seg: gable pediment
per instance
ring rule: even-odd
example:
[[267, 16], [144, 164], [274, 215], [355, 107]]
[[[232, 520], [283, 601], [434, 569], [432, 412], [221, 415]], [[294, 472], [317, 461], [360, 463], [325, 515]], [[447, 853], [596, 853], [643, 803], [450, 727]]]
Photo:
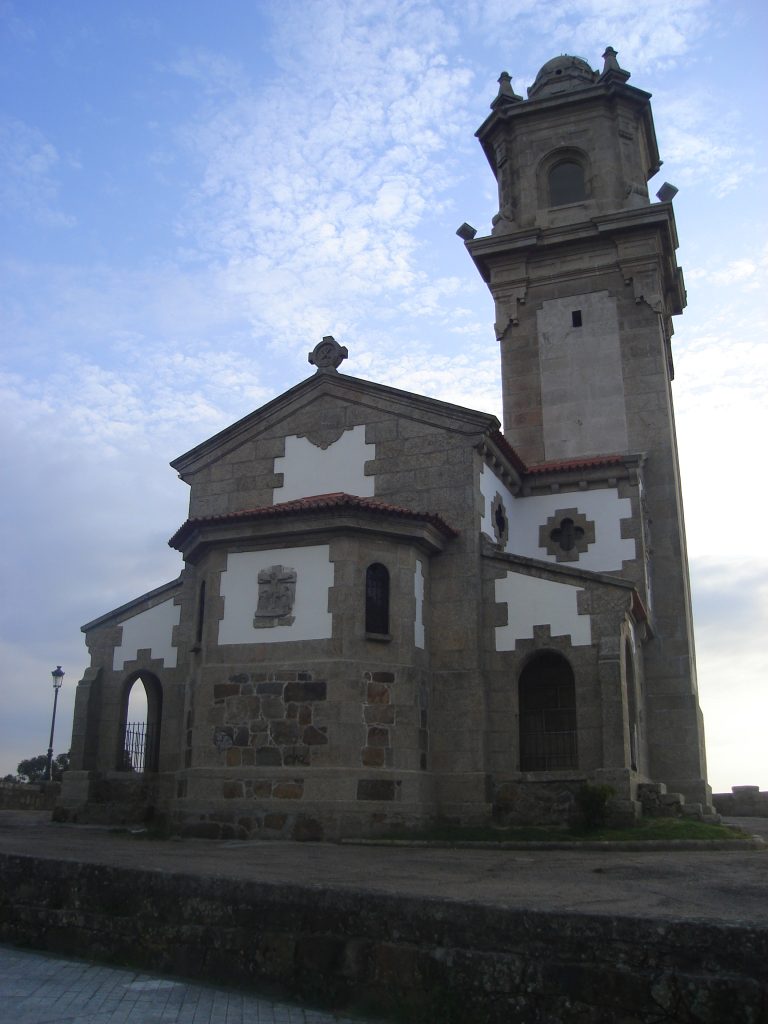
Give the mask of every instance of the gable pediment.
[[[285, 428], [283, 436], [297, 434], [323, 450], [336, 442], [352, 425], [345, 411], [351, 406], [366, 408], [378, 419], [383, 415], [406, 419], [473, 439], [499, 430], [499, 423], [496, 416], [339, 373], [318, 372], [172, 461], [171, 465], [184, 479], [267, 433], [274, 433], [281, 425]], [[305, 422], [294, 428], [291, 420], [308, 419], [301, 415], [310, 407], [316, 407], [319, 414], [309, 426]]]

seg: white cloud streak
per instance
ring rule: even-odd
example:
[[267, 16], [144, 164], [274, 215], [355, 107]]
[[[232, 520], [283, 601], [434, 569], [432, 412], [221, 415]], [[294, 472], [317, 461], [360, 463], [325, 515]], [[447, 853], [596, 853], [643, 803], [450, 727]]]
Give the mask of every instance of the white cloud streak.
[[52, 227], [71, 227], [75, 222], [75, 218], [58, 207], [59, 188], [57, 174], [61, 161], [59, 153], [40, 131], [18, 119], [0, 115], [0, 212], [5, 218], [22, 217], [41, 225]]

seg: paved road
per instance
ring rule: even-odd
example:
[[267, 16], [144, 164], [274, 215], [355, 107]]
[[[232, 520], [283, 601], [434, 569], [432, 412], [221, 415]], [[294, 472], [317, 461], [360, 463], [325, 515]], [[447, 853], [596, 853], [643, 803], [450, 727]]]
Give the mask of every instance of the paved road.
[[305, 1008], [244, 993], [172, 979], [126, 969], [109, 967], [0, 945], [0, 1020], [9, 1024], [359, 1024], [359, 1019]]

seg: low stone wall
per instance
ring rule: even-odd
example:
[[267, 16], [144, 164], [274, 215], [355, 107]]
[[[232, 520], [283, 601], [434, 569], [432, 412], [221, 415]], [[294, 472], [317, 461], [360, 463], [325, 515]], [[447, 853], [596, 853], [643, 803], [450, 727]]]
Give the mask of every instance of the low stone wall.
[[507, 1024], [511, 1020], [523, 1024], [578, 1020], [584, 1024], [683, 1022], [758, 1024], [768, 1018], [768, 930], [699, 921], [680, 922], [513, 910], [496, 906], [210, 877], [206, 878], [0, 854], [0, 941], [296, 996], [339, 1009], [385, 1013], [412, 1024]]
[[724, 816], [743, 817], [768, 817], [768, 791], [761, 792], [758, 786], [733, 786], [731, 793], [713, 794], [713, 803], [718, 813]]
[[20, 783], [10, 784], [0, 783], [0, 810], [52, 810], [61, 791], [61, 783], [51, 782], [37, 784], [27, 783]]

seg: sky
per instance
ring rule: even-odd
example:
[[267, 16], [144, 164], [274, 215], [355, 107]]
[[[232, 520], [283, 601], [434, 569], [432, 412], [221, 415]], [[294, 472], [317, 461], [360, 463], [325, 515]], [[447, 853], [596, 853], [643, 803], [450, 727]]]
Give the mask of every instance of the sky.
[[761, 0], [455, 0], [162, 0], [0, 0], [0, 438], [3, 608], [0, 612], [0, 776], [47, 748], [53, 699], [50, 671], [60, 664], [66, 673], [58, 707], [54, 752], [68, 750], [75, 688], [88, 662], [80, 625], [179, 575], [180, 557], [166, 542], [186, 517], [188, 492], [167, 462], [311, 374], [306, 355], [326, 333], [348, 347], [347, 373], [501, 415], [499, 363], [491, 298], [454, 230], [465, 220], [487, 235], [497, 206], [495, 181], [473, 133], [486, 117], [503, 69], [523, 96], [543, 62], [561, 53], [578, 54], [599, 70], [606, 45], [615, 47], [633, 85], [650, 92], [663, 168], [650, 184], [652, 196], [665, 180], [680, 188], [674, 202], [689, 306], [674, 324], [675, 396], [696, 629], [700, 696], [706, 727], [710, 782], [716, 792], [744, 783], [768, 788], [768, 546], [759, 523], [768, 506], [764, 448], [768, 413], [766, 138], [764, 53], [768, 37], [768, 5]]

